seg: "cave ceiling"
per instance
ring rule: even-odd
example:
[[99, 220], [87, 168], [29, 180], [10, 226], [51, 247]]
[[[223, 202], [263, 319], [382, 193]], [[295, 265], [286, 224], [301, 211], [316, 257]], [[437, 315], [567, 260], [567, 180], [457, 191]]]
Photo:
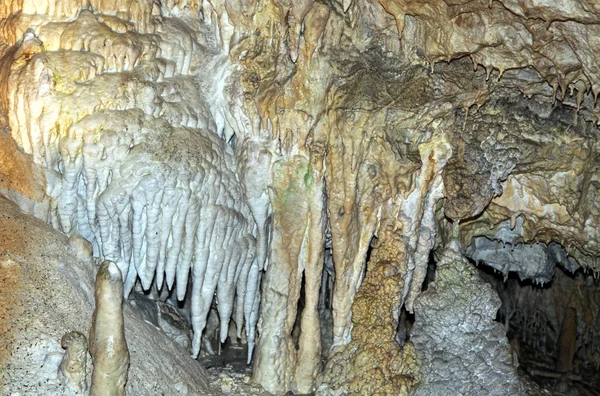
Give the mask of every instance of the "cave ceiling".
[[[192, 355], [198, 357], [210, 307], [217, 300], [221, 342], [227, 338], [230, 318], [247, 341], [255, 381], [274, 394], [345, 389], [354, 394], [404, 394], [429, 376], [417, 373], [427, 358], [411, 345], [400, 350], [394, 340], [400, 309], [425, 313], [452, 291], [444, 289], [420, 299], [430, 256], [458, 240], [464, 251], [454, 245], [443, 255], [445, 263], [455, 262], [461, 277], [472, 278], [463, 255], [538, 282], [550, 282], [554, 265], [600, 273], [600, 153], [598, 95], [600, 91], [600, 4], [594, 0], [322, 0], [4, 0], [0, 6], [0, 106], [4, 131], [0, 136], [0, 192], [28, 212], [68, 235], [79, 234], [92, 243], [94, 256], [115, 262], [122, 274], [126, 297], [136, 288], [173, 290], [179, 300], [191, 299]], [[326, 269], [333, 276], [331, 350], [322, 368], [318, 296], [328, 255], [332, 258]], [[475, 281], [461, 291], [496, 305], [498, 300]], [[440, 287], [450, 287], [455, 271], [447, 269]], [[297, 341], [291, 335], [298, 315], [302, 330]], [[362, 369], [366, 360], [379, 362], [376, 369]], [[526, 392], [523, 384], [510, 381], [511, 389]], [[424, 333], [436, 328], [416, 320]], [[493, 321], [494, 310], [476, 313]], [[514, 246], [525, 244], [529, 251], [514, 253]], [[496, 329], [481, 327], [483, 333], [498, 336]]]

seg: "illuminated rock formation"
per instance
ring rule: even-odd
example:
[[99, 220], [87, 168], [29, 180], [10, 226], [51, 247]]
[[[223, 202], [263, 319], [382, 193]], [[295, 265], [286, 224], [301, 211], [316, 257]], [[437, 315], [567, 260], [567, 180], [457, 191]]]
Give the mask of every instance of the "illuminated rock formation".
[[121, 396], [125, 394], [125, 386], [127, 382], [130, 358], [124, 331], [123, 314], [123, 288], [122, 275], [115, 263], [106, 260], [100, 266], [96, 275], [95, 290], [95, 308], [92, 318], [92, 325], [90, 329], [89, 348], [92, 358], [93, 370], [90, 391], [90, 395], [98, 396], [109, 395], [117, 395]]
[[[198, 358], [211, 306], [218, 312], [219, 342], [226, 342], [232, 320], [238, 337], [246, 339], [254, 380], [271, 393], [342, 392], [404, 394], [436, 382], [427, 357], [408, 341], [402, 348], [395, 340], [401, 309], [415, 315], [417, 329], [441, 329], [419, 300], [433, 252], [440, 252], [453, 234], [466, 249], [457, 254], [496, 268], [508, 278], [511, 272], [539, 283], [551, 283], [556, 265], [598, 273], [600, 208], [598, 196], [600, 170], [596, 98], [600, 90], [600, 8], [591, 0], [548, 1], [352, 0], [215, 0], [9, 0], [0, 5], [0, 110], [5, 132], [0, 132], [0, 192], [29, 212], [68, 236], [80, 259], [111, 260], [122, 273], [125, 299], [135, 290], [184, 302], [193, 332], [190, 355]], [[484, 377], [472, 377], [464, 389], [488, 389]], [[486, 334], [463, 343], [489, 342]], [[364, 368], [365, 359], [377, 361], [377, 367]], [[140, 362], [132, 355], [132, 370]]]

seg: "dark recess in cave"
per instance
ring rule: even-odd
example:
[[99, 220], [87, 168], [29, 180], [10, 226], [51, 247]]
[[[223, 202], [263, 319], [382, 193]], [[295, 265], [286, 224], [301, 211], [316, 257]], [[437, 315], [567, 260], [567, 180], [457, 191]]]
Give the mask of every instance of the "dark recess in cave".
[[530, 280], [520, 280], [517, 274], [512, 272], [506, 277], [501, 273], [486, 265], [477, 265], [480, 276], [496, 290], [502, 302], [495, 320], [505, 327], [514, 358], [518, 360], [519, 370], [529, 376], [541, 386], [556, 395], [600, 395], [600, 282], [591, 274], [579, 269], [572, 273], [557, 265], [552, 281], [541, 286]]
[[[396, 340], [401, 347], [405, 345], [406, 342], [410, 340], [410, 332], [415, 321], [415, 314], [408, 312], [404, 306], [402, 305], [399, 316], [396, 336]], [[429, 255], [427, 271], [422, 287], [422, 291], [426, 291], [431, 283], [435, 280], [436, 263], [433, 251]]]

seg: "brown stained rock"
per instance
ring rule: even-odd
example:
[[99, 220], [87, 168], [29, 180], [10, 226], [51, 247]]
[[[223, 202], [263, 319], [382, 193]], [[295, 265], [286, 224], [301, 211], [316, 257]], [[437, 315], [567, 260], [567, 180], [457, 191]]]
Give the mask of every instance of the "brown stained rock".
[[418, 365], [413, 347], [409, 342], [402, 349], [395, 340], [397, 321], [397, 314], [401, 301], [401, 290], [407, 270], [406, 246], [400, 235], [402, 226], [398, 224], [398, 230], [387, 229], [373, 248], [371, 259], [367, 264], [365, 277], [352, 306], [353, 314], [352, 341], [348, 344], [333, 350], [322, 377], [322, 385], [317, 392], [326, 394], [326, 389], [337, 390], [343, 389], [350, 394], [371, 395], [406, 395], [419, 381]]
[[489, 187], [490, 173], [485, 170], [464, 163], [460, 164], [458, 159], [454, 156], [448, 163], [443, 173], [446, 201], [444, 207], [445, 215], [454, 220], [467, 219], [475, 216], [481, 213], [487, 206], [493, 197], [493, 192]]
[[[471, 135], [477, 138], [465, 143], [465, 152], [480, 152], [486, 159], [483, 163], [483, 169], [499, 169], [499, 163], [506, 169], [513, 169], [505, 179], [497, 178], [497, 191], [484, 212], [461, 223], [461, 238], [464, 246], [468, 246], [474, 236], [480, 235], [494, 238], [502, 222], [510, 220], [511, 228], [515, 227], [517, 217], [523, 216], [523, 229], [519, 240], [523, 242], [558, 242], [583, 266], [597, 269], [598, 236], [591, 225], [600, 220], [600, 214], [597, 209], [597, 182], [599, 165], [597, 155], [598, 143], [590, 134], [590, 125], [579, 117], [574, 125], [568, 110], [559, 106], [544, 116], [533, 114], [531, 110], [521, 104], [511, 104], [512, 111], [506, 104], [497, 103], [468, 118], [465, 124], [467, 131], [487, 125], [487, 131]], [[460, 194], [468, 192], [475, 203], [485, 187], [476, 190], [472, 185], [482, 186], [473, 175], [461, 178], [456, 168], [447, 168], [444, 180], [458, 179], [467, 186]], [[445, 210], [448, 217], [456, 216], [460, 202], [465, 202], [464, 207], [470, 208], [468, 200], [460, 200], [461, 196], [453, 193], [459, 184], [447, 183], [446, 188], [448, 201]], [[450, 163], [457, 164], [460, 159], [453, 158]], [[498, 121], [501, 117], [502, 128]]]
[[10, 134], [0, 131], [0, 190], [17, 192], [28, 198], [35, 200], [39, 200], [43, 199], [45, 183], [39, 169], [31, 160], [31, 157], [19, 150]]
[[509, 221], [513, 230], [518, 216], [522, 216], [524, 223], [519, 242], [560, 242], [570, 254], [584, 267], [599, 268], [595, 259], [598, 249], [598, 238], [591, 224], [600, 219], [597, 208], [597, 184], [599, 164], [597, 156], [598, 144], [593, 136], [592, 127], [581, 115], [574, 118], [575, 112], [565, 106], [546, 107], [545, 113], [536, 101], [508, 101], [496, 92], [485, 106], [467, 115], [461, 113], [448, 125], [454, 154], [443, 172], [445, 192], [444, 213], [447, 218], [461, 219], [461, 238], [464, 246], [469, 246], [473, 237], [479, 235], [494, 239], [504, 221]]

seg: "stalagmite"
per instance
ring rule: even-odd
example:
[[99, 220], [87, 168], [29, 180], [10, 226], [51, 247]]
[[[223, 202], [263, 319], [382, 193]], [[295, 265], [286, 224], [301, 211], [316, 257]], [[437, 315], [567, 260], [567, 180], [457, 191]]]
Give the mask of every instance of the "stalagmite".
[[89, 348], [92, 358], [93, 370], [90, 391], [90, 395], [99, 396], [124, 395], [127, 381], [130, 361], [128, 349], [124, 331], [123, 312], [123, 284], [121, 272], [115, 263], [105, 260], [101, 265], [96, 276], [95, 293], [96, 306], [90, 331]]
[[88, 259], [93, 256], [93, 248], [90, 242], [85, 239], [79, 235], [74, 234], [69, 237], [69, 246], [75, 251], [77, 255], [83, 258]]
[[[421, 365], [420, 369], [424, 376], [422, 385], [418, 387], [416, 394], [423, 395], [448, 394], [541, 394], [539, 389], [522, 380], [515, 374], [516, 368], [511, 363], [510, 348], [501, 325], [493, 320], [500, 303], [498, 296], [480, 279], [475, 268], [468, 263], [461, 253], [462, 248], [459, 241], [453, 238], [446, 245], [437, 264], [435, 282], [415, 300], [416, 317], [411, 339]], [[487, 378], [486, 382], [479, 383], [467, 380], [474, 370]]]
[[61, 339], [61, 346], [65, 349], [65, 353], [59, 367], [58, 376], [67, 386], [79, 393], [83, 393], [87, 391], [86, 370], [88, 347], [88, 343], [86, 338], [83, 334], [74, 331], [67, 334]]
[[578, 318], [577, 311], [573, 308], [568, 308], [564, 317], [560, 330], [560, 335], [558, 339], [558, 346], [556, 366], [556, 370], [560, 372], [572, 372], [574, 368], [574, 361], [577, 345], [576, 341], [577, 335], [577, 322]]

